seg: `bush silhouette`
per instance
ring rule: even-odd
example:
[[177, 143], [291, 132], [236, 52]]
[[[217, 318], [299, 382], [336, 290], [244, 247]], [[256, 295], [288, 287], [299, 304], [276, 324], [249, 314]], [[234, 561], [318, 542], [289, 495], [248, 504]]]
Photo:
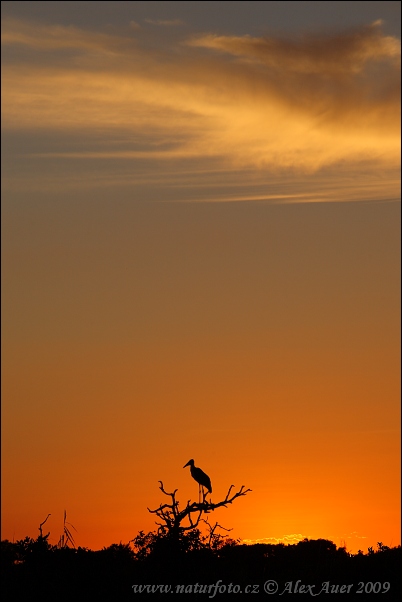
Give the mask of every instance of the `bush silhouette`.
[[[185, 529], [170, 528], [170, 519], [159, 525], [157, 530], [147, 533], [140, 531], [130, 542], [114, 544], [97, 551], [86, 548], [49, 543], [49, 533], [44, 535], [41, 529], [37, 539], [26, 537], [16, 542], [1, 541], [1, 588], [6, 600], [36, 599], [41, 600], [132, 600], [133, 586], [179, 585], [191, 593], [195, 584], [233, 583], [243, 590], [247, 584], [258, 584], [262, 596], [262, 584], [269, 579], [274, 579], [283, 587], [288, 583], [298, 581], [319, 587], [328, 581], [331, 585], [367, 583], [389, 584], [389, 590], [381, 595], [396, 600], [400, 593], [400, 575], [401, 547], [389, 547], [380, 542], [365, 555], [360, 549], [355, 555], [327, 539], [305, 539], [295, 544], [262, 544], [246, 545], [229, 537], [216, 522], [213, 526], [203, 517], [209, 513], [210, 506], [196, 507], [189, 502], [185, 508], [192, 507], [197, 517], [202, 509], [199, 520], [188, 521], [187, 515], [182, 515], [186, 520]], [[170, 506], [178, 502], [173, 495]], [[135, 594], [141, 599], [148, 594]], [[162, 510], [168, 512], [169, 505]], [[175, 512], [180, 513], [178, 505]]]

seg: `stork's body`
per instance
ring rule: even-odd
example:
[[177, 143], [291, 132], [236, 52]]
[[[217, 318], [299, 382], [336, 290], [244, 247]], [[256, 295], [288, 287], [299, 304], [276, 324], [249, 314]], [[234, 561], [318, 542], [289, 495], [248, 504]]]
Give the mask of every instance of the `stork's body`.
[[[212, 493], [212, 488], [211, 481], [208, 475], [199, 468], [194, 465], [194, 461], [192, 458], [183, 468], [190, 465], [190, 471], [191, 475], [194, 479], [199, 485], [200, 489], [205, 487], [209, 493]], [[203, 497], [205, 500], [205, 495], [203, 490]]]

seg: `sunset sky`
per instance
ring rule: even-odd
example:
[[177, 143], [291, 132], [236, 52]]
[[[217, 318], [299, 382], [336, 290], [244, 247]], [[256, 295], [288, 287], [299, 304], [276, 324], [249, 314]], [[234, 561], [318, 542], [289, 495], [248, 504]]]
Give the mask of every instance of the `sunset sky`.
[[95, 549], [132, 539], [139, 532], [156, 528], [148, 510], [163, 502], [158, 479], [184, 503], [198, 497], [198, 487], [183, 466], [191, 458], [212, 478], [212, 501], [221, 501], [230, 485], [250, 487], [252, 492], [212, 517], [243, 541], [294, 542], [304, 538], [327, 538], [355, 553], [377, 544], [400, 545], [400, 2], [51, 2], [6, 2], [2, 6], [2, 540], [37, 536], [39, 524], [48, 516], [51, 543], [57, 543], [62, 530], [64, 509], [75, 528], [75, 544]]

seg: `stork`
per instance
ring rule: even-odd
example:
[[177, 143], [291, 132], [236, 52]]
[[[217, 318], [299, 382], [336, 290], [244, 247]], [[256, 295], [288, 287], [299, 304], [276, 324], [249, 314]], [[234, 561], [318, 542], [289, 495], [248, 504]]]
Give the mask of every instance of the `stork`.
[[211, 481], [208, 475], [199, 468], [194, 465], [194, 460], [192, 459], [187, 462], [183, 468], [190, 466], [190, 471], [191, 475], [194, 479], [199, 485], [199, 501], [200, 499], [200, 494], [202, 489], [203, 499], [205, 502], [205, 498], [204, 487], [205, 487], [209, 493], [212, 493], [212, 488]]

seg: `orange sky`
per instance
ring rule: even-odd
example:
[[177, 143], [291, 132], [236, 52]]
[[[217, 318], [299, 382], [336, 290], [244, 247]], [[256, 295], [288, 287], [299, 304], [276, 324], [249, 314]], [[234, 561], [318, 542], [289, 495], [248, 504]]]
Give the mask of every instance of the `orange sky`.
[[190, 23], [149, 23], [133, 13], [131, 23], [88, 27], [71, 17], [23, 19], [6, 11], [3, 23], [4, 62], [3, 103], [3, 359], [2, 538], [16, 539], [35, 534], [48, 513], [52, 544], [61, 536], [63, 511], [77, 530], [76, 543], [93, 549], [131, 539], [140, 531], [155, 528], [146, 506], [154, 508], [162, 501], [158, 480], [185, 502], [199, 493], [184, 464], [191, 458], [212, 478], [214, 502], [222, 498], [231, 484], [249, 486], [253, 491], [213, 517], [237, 538], [272, 542], [324, 537], [355, 552], [382, 541], [386, 545], [400, 544], [399, 428], [400, 362], [400, 257], [398, 37], [384, 25], [365, 20], [334, 30], [282, 35], [255, 30], [193, 29]]

